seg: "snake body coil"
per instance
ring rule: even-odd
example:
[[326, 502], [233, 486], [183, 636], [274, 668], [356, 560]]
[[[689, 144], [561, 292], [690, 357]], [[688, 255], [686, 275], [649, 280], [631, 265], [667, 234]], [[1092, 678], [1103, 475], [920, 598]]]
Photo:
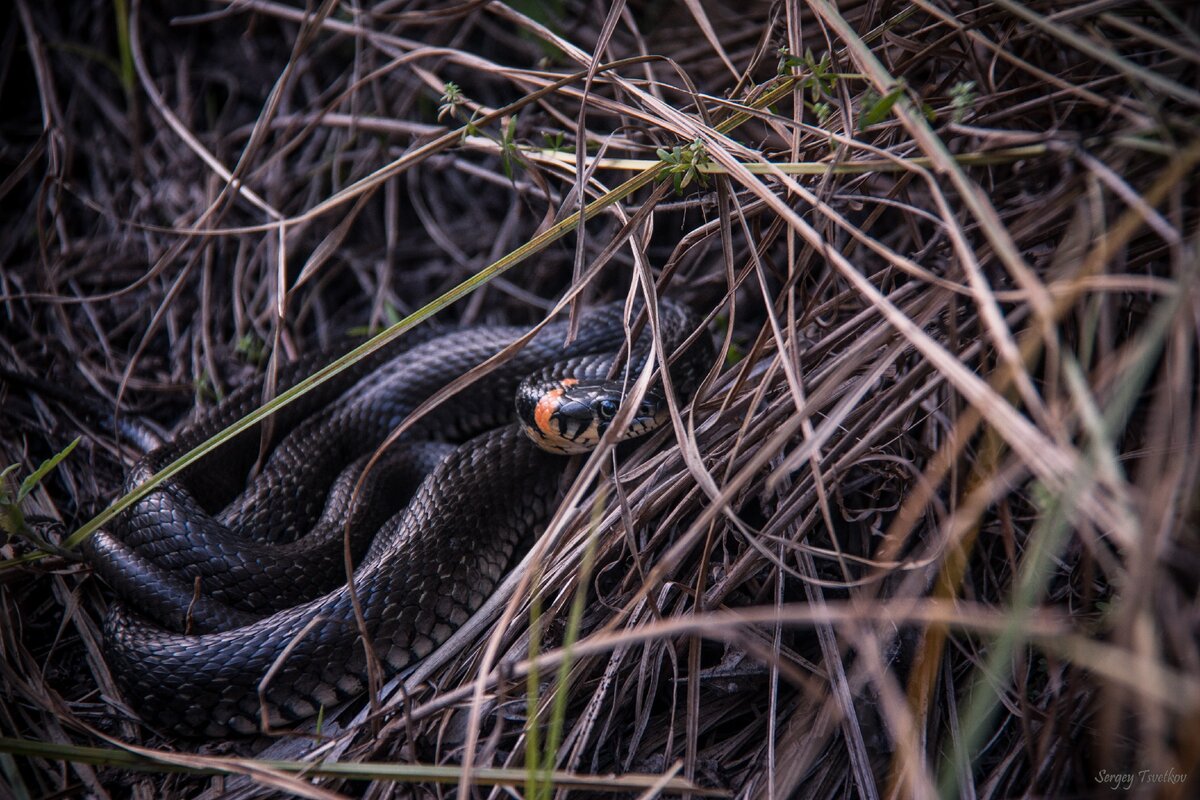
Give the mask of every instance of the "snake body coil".
[[[516, 328], [475, 328], [448, 334], [399, 353], [381, 354], [336, 377], [277, 413], [263, 468], [246, 482], [260, 450], [262, 430], [252, 428], [146, 496], [87, 543], [88, 558], [123, 601], [114, 604], [105, 627], [106, 654], [126, 697], [152, 725], [181, 735], [219, 736], [300, 721], [365, 690], [368, 663], [345, 576], [343, 532], [349, 525], [354, 585], [373, 652], [389, 676], [427, 656], [481, 606], [554, 510], [564, 460], [542, 448], [577, 453], [579, 439], [602, 433], [621, 398], [601, 393], [626, 337], [621, 307], [607, 306], [585, 313], [577, 337], [565, 347], [566, 323], [548, 325], [507, 364], [433, 410], [371, 470], [355, 503], [350, 497], [367, 458], [397, 425], [434, 392], [511, 343], [524, 332]], [[243, 389], [138, 464], [128, 480], [131, 487], [255, 407], [260, 393], [253, 387]], [[684, 306], [663, 302], [658, 313], [665, 352], [673, 352], [699, 324]], [[672, 367], [673, 382], [686, 393], [712, 348], [703, 334]], [[634, 413], [633, 434], [652, 427], [661, 412], [652, 398]], [[627, 368], [639, 369], [649, 350], [648, 328], [630, 349]], [[293, 384], [315, 365], [300, 363], [282, 383]], [[523, 416], [512, 425], [514, 396]]]

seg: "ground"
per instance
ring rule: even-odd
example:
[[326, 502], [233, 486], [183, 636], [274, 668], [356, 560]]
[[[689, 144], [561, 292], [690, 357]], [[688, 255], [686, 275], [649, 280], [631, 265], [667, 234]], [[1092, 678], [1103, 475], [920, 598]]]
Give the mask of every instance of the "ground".
[[[16, 796], [433, 795], [433, 781], [509, 786], [537, 798], [595, 779], [605, 792], [711, 790], [744, 797], [1089, 796], [1111, 789], [1182, 797], [1196, 793], [1200, 715], [1200, 399], [1197, 394], [1200, 11], [1191, 3], [926, 2], [309, 4], [246, 2], [39, 4], [18, 0], [0, 14], [0, 161], [0, 468], [5, 467], [0, 605], [0, 778]], [[704, 313], [719, 351], [707, 380], [666, 434], [605, 468], [562, 516], [506, 614], [380, 718], [323, 745], [296, 738], [199, 742], [166, 738], [133, 720], [102, 655], [102, 625], [111, 594], [76, 552], [79, 537], [106, 523], [137, 450], [120, 418], [170, 432], [278, 366], [378, 334], [392, 339], [485, 322], [535, 324], [571, 293], [578, 305], [647, 294], [652, 289]], [[298, 759], [316, 747], [350, 773], [297, 776], [288, 766], [230, 757]], [[21, 482], [79, 438], [54, 469]]]

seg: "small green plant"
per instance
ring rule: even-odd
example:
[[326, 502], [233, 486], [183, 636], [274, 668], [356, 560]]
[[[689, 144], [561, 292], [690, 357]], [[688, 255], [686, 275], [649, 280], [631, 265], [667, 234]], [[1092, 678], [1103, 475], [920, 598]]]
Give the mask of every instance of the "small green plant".
[[801, 83], [802, 88], [809, 90], [813, 101], [819, 100], [821, 96], [831, 94], [836, 87], [839, 75], [833, 71], [831, 58], [828, 53], [823, 54], [819, 62], [815, 58], [811, 49], [807, 49], [803, 56], [792, 55], [786, 46], [779, 49], [780, 58], [777, 71], [782, 74], [791, 68], [802, 68], [808, 73]]
[[777, 63], [777, 74], [781, 75], [785, 74], [787, 70], [803, 66], [803, 61], [802, 57], [791, 55], [789, 47], [783, 46], [778, 49], [779, 60]]
[[975, 81], [963, 81], [955, 84], [950, 90], [952, 113], [951, 117], [953, 122], [958, 123], [962, 122], [968, 112], [973, 110], [976, 100]]
[[506, 177], [512, 182], [514, 176], [514, 166], [525, 164], [515, 140], [515, 135], [518, 118], [514, 115], [503, 128], [502, 139], [500, 143], [501, 153], [501, 166]]
[[237, 354], [245, 361], [253, 365], [258, 366], [262, 364], [266, 354], [266, 349], [264, 343], [256, 336], [252, 333], [247, 333], [238, 339], [235, 348]]
[[63, 553], [59, 548], [38, 536], [29, 526], [21, 505], [46, 476], [73, 451], [80, 441], [80, 437], [76, 437], [66, 448], [45, 461], [35, 470], [24, 479], [14, 493], [10, 489], [10, 477], [19, 468], [19, 464], [11, 464], [0, 473], [0, 531], [6, 536], [15, 536], [23, 539], [42, 551], [48, 552]]
[[701, 170], [711, 164], [704, 145], [700, 138], [685, 146], [675, 146], [670, 151], [660, 147], [656, 151], [660, 161], [669, 165], [668, 173], [672, 178], [675, 192], [679, 194], [695, 180], [703, 187], [707, 187], [707, 176]]
[[884, 96], [880, 97], [874, 92], [868, 89], [863, 95], [862, 104], [863, 111], [859, 117], [858, 128], [862, 130], [881, 121], [888, 115], [895, 104], [906, 93], [907, 87], [903, 80], [899, 80]]
[[438, 108], [437, 121], [442, 122], [448, 116], [454, 119], [459, 119], [459, 109], [465, 102], [465, 98], [459, 86], [453, 82], [447, 82], [443, 88], [443, 93], [439, 99], [440, 104]]
[[[499, 141], [480, 130], [475, 123], [475, 115], [463, 121], [463, 139], [473, 136], [485, 136], [498, 144], [501, 152], [501, 166], [507, 178], [513, 181], [515, 166], [524, 163], [515, 140], [517, 121], [516, 115], [509, 118], [507, 124], [502, 126], [501, 138]], [[467, 101], [459, 85], [448, 81], [443, 88], [443, 93], [439, 99], [437, 118], [438, 122], [443, 122], [447, 116], [454, 120], [463, 120], [461, 108]]]
[[556, 152], [566, 152], [566, 148], [564, 148], [564, 134], [560, 131], [556, 132], [542, 131], [542, 135], [546, 149]]
[[811, 109], [817, 119], [819, 127], [825, 128], [833, 113], [832, 107], [828, 102], [819, 101], [811, 104]]

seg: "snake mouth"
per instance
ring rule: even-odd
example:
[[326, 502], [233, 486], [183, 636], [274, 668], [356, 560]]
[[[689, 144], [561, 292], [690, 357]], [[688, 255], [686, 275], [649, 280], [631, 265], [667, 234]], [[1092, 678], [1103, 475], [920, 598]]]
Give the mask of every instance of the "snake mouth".
[[[596, 447], [618, 414], [624, 398], [621, 383], [607, 381], [583, 382], [573, 379], [563, 379], [530, 387], [518, 400], [519, 419], [525, 432], [541, 449], [560, 454], [578, 454], [588, 452]], [[665, 421], [667, 414], [665, 400], [657, 392], [648, 392], [619, 436], [621, 440], [638, 437], [652, 431]]]

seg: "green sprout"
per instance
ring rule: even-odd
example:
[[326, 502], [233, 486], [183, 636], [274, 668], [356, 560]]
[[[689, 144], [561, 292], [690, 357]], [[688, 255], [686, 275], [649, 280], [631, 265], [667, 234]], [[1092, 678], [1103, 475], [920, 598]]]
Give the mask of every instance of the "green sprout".
[[811, 104], [811, 109], [817, 119], [819, 127], [825, 128], [833, 113], [832, 107], [828, 102], [818, 101]]
[[515, 137], [517, 125], [517, 116], [513, 116], [502, 129], [501, 140], [497, 141], [494, 137], [483, 133], [475, 123], [478, 112], [473, 113], [470, 119], [463, 119], [462, 108], [466, 102], [466, 98], [459, 86], [452, 81], [444, 84], [437, 115], [438, 122], [442, 122], [448, 117], [454, 120], [463, 120], [462, 139], [474, 136], [486, 136], [499, 146], [501, 153], [501, 165], [505, 175], [511, 181], [514, 176], [514, 166], [524, 163], [520, 156]]
[[235, 348], [236, 353], [244, 360], [249, 363], [256, 366], [261, 365], [266, 354], [266, 349], [264, 343], [256, 336], [252, 333], [247, 333], [238, 339]]
[[963, 81], [955, 84], [950, 90], [952, 113], [952, 122], [958, 123], [962, 122], [967, 112], [973, 110], [976, 99], [975, 89], [977, 85], [972, 81]]
[[514, 176], [514, 165], [520, 165], [524, 163], [515, 140], [515, 135], [517, 124], [517, 118], [514, 114], [503, 129], [502, 139], [500, 143], [501, 155], [501, 166], [506, 177], [512, 182]]
[[656, 152], [662, 162], [669, 165], [668, 173], [672, 176], [675, 192], [679, 194], [696, 179], [702, 187], [707, 187], [707, 176], [700, 170], [710, 164], [704, 144], [699, 138], [685, 146], [675, 146], [669, 152], [664, 148], [658, 148]]
[[831, 94], [837, 85], [838, 74], [833, 71], [830, 53], [823, 54], [820, 61], [816, 60], [811, 49], [807, 49], [802, 57], [791, 55], [787, 47], [779, 48], [780, 59], [778, 63], [778, 73], [782, 74], [791, 68], [803, 68], [808, 74], [801, 83], [802, 88], [808, 89], [814, 102], [822, 96]]
[[863, 94], [862, 107], [866, 110], [860, 115], [858, 126], [860, 130], [880, 122], [888, 115], [895, 104], [904, 94], [908, 88], [902, 78], [884, 96], [880, 97], [869, 89]]
[[10, 489], [9, 478], [18, 468], [19, 464], [11, 464], [0, 472], [0, 532], [7, 536], [20, 537], [42, 551], [64, 554], [61, 549], [37, 535], [29, 526], [21, 505], [25, 500], [51, 471], [72, 452], [79, 442], [81, 437], [77, 437], [64, 449], [45, 461], [22, 481], [15, 493]]
[[440, 124], [448, 115], [453, 119], [457, 119], [459, 115], [459, 107], [465, 103], [465, 98], [459, 86], [453, 82], [447, 82], [443, 88], [443, 93], [439, 99], [440, 103], [438, 109], [437, 120]]

